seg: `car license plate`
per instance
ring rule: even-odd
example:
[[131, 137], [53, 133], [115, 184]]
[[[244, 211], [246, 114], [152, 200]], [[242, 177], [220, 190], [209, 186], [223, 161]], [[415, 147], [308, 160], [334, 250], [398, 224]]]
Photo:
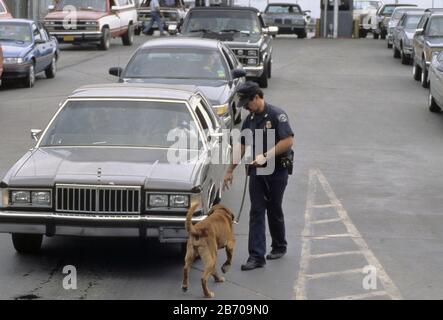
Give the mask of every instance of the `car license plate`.
[[66, 41], [74, 41], [74, 36], [64, 36], [63, 40]]

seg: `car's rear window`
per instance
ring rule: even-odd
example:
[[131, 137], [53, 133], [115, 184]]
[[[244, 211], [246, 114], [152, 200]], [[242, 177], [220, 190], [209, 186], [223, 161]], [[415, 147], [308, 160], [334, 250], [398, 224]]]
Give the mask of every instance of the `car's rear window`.
[[269, 5], [267, 9], [266, 10], [267, 13], [285, 13], [289, 14], [296, 13], [301, 13], [301, 11], [299, 7], [298, 6], [288, 5]]
[[180, 148], [186, 148], [182, 141], [188, 141], [188, 149], [200, 149], [201, 147], [199, 131], [185, 103], [145, 101], [87, 100], [77, 101], [73, 100], [67, 103], [54, 120], [43, 137], [40, 146], [115, 146], [170, 148], [174, 146], [180, 137], [188, 140], [180, 140]]

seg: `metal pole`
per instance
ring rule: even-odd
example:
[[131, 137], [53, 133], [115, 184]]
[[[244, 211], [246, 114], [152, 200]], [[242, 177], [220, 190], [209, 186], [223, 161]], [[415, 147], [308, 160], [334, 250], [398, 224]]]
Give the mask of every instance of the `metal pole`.
[[324, 2], [324, 10], [323, 33], [323, 37], [327, 38], [327, 18], [328, 4], [328, 0], [323, 0]]
[[338, 20], [339, 18], [338, 5], [339, 7], [338, 0], [335, 0], [334, 5], [334, 34], [333, 36], [335, 39], [338, 38], [338, 26], [339, 21]]

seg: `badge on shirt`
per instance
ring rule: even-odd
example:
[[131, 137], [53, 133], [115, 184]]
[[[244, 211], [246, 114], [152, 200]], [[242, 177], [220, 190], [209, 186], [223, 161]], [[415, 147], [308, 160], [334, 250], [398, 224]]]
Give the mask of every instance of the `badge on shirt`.
[[283, 123], [288, 121], [288, 119], [286, 115], [285, 114], [281, 114], [281, 116], [280, 114], [278, 118], [279, 120], [279, 121]]
[[271, 129], [272, 127], [272, 122], [271, 121], [267, 121], [266, 123], [266, 127], [267, 129]]

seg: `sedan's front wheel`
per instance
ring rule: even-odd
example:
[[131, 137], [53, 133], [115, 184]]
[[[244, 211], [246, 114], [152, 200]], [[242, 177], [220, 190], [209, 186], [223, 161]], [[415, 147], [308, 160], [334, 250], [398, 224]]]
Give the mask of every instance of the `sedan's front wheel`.
[[43, 235], [37, 234], [21, 234], [13, 233], [12, 235], [12, 239], [13, 245], [15, 249], [18, 253], [30, 254], [31, 253], [37, 253], [41, 248], [43, 237]]
[[35, 67], [34, 63], [31, 63], [30, 67], [29, 65], [28, 73], [23, 82], [23, 85], [28, 88], [30, 88], [34, 87], [35, 83], [36, 76], [35, 73]]
[[421, 76], [421, 84], [423, 88], [429, 88], [428, 75], [428, 71], [425, 67], [422, 71]]
[[429, 111], [435, 113], [441, 113], [442, 110], [441, 109], [436, 102], [433, 96], [432, 95], [431, 91], [429, 91], [429, 96], [428, 101]]
[[413, 76], [414, 80], [419, 81], [421, 80], [421, 75], [422, 71], [420, 67], [414, 62], [413, 65]]
[[45, 74], [47, 78], [51, 79], [55, 78], [57, 70], [56, 59], [56, 57], [54, 56], [51, 63], [45, 71]]

